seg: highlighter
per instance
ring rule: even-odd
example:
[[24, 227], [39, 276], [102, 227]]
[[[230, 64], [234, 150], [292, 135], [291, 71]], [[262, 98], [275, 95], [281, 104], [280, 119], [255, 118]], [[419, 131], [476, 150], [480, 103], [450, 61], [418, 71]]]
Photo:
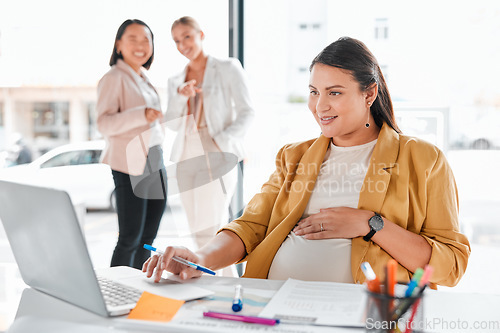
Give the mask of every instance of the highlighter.
[[417, 268], [413, 276], [408, 284], [408, 286], [405, 293], [405, 297], [411, 297], [415, 288], [419, 283], [424, 271], [422, 268]]
[[395, 293], [395, 289], [397, 270], [397, 263], [394, 259], [390, 259], [387, 263], [386, 268], [386, 289], [385, 291], [388, 296], [393, 297], [394, 297]]
[[241, 311], [243, 306], [242, 295], [242, 286], [240, 285], [236, 285], [235, 288], [235, 293], [232, 306], [232, 310], [235, 312], [237, 312]]
[[418, 283], [419, 288], [422, 288], [428, 283], [431, 276], [433, 272], [433, 267], [429, 265], [426, 265], [424, 268], [424, 272], [421, 279], [420, 280], [419, 285]]
[[361, 269], [363, 272], [366, 278], [366, 283], [369, 291], [376, 293], [381, 293], [380, 282], [376, 275], [371, 266], [368, 262], [363, 262], [361, 265]]

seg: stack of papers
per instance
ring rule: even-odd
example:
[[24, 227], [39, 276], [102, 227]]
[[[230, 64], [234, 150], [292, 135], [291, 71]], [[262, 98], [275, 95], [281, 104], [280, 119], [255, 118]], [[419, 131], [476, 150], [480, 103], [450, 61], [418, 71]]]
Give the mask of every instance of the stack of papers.
[[326, 282], [305, 281], [288, 279], [279, 290], [259, 315], [261, 317], [273, 318], [280, 319], [282, 323], [288, 323], [328, 326], [361, 327], [366, 326], [363, 320], [365, 303], [364, 289], [362, 285], [346, 284], [342, 283]]

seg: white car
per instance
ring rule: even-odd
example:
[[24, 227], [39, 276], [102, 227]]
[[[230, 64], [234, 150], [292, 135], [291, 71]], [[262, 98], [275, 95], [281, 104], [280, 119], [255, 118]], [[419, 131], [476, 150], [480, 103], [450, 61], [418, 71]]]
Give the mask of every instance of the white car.
[[110, 167], [98, 162], [105, 145], [104, 140], [97, 140], [73, 144], [64, 145], [51, 150], [30, 163], [6, 168], [0, 169], [0, 179], [37, 185], [65, 190], [70, 196], [74, 204], [84, 204], [86, 208], [95, 209], [107, 209], [114, 208], [114, 183]]

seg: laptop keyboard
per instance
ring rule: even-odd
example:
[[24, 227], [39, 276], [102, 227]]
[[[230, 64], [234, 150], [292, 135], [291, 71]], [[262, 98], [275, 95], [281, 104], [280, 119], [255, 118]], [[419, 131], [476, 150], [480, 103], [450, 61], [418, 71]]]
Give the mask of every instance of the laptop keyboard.
[[120, 284], [116, 282], [102, 277], [97, 277], [102, 294], [106, 303], [111, 306], [117, 306], [129, 304], [135, 304], [139, 299], [142, 294], [140, 290]]

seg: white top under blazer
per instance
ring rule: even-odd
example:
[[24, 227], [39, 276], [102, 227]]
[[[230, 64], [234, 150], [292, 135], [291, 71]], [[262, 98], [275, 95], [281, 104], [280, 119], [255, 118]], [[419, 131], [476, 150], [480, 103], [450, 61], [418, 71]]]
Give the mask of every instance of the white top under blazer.
[[[289, 278], [314, 281], [325, 281], [349, 283], [353, 283], [351, 271], [351, 239], [333, 239], [311, 240], [296, 235], [291, 231], [276, 254], [270, 268], [268, 276], [269, 279], [285, 280]], [[349, 147], [337, 147], [332, 143], [321, 166], [319, 174], [309, 201], [302, 217], [304, 218], [320, 212], [320, 209], [335, 207], [346, 207], [357, 208], [358, 204], [360, 191], [368, 168], [370, 159], [377, 140], [365, 144]]]
[[[238, 60], [234, 58], [220, 59], [208, 56], [206, 67], [202, 84], [204, 114], [209, 134], [214, 140], [222, 152], [232, 153], [236, 155], [240, 161], [244, 158], [243, 138], [254, 116], [254, 110], [251, 103], [246, 74]], [[185, 83], [187, 66], [181, 73], [168, 79], [168, 102], [165, 116], [166, 126], [171, 129], [178, 132], [172, 148], [170, 160], [174, 162], [179, 162], [184, 148], [184, 139], [186, 132], [186, 118], [188, 114], [187, 97], [178, 93], [178, 87]]]

